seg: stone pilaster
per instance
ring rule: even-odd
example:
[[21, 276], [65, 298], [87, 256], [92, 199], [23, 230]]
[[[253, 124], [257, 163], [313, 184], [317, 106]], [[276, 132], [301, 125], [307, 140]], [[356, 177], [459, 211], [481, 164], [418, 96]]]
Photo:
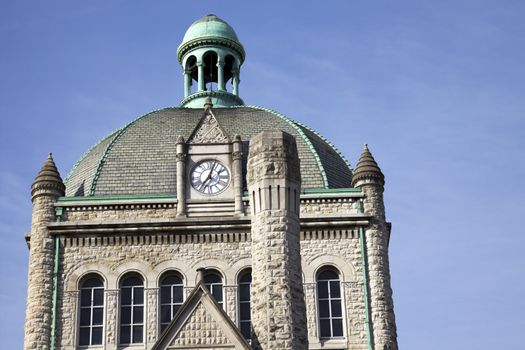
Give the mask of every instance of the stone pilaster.
[[176, 149], [177, 182], [177, 216], [186, 216], [186, 154], [184, 138], [180, 135], [177, 140]]
[[253, 137], [250, 142], [247, 179], [251, 204], [252, 226], [252, 305], [253, 345], [254, 349], [268, 350], [273, 349], [308, 349], [306, 318], [306, 309], [302, 281], [300, 249], [299, 197], [301, 184], [299, 162], [295, 140], [292, 136], [281, 131], [265, 131]]
[[235, 135], [233, 142], [233, 150], [232, 155], [233, 163], [233, 167], [232, 171], [233, 175], [233, 182], [235, 194], [235, 214], [240, 216], [244, 212], [242, 196], [243, 196], [242, 179], [242, 148], [241, 139], [239, 135]]
[[386, 221], [383, 196], [384, 188], [384, 176], [370, 152], [366, 144], [352, 178], [352, 185], [361, 188], [365, 196], [363, 203], [363, 209], [366, 214], [371, 215], [370, 224], [365, 229], [366, 253], [368, 284], [373, 347], [377, 350], [398, 350], [396, 328], [393, 304], [388, 251], [388, 247], [390, 235], [390, 229]]
[[24, 343], [24, 349], [49, 349], [51, 345], [52, 310], [54, 250], [54, 243], [47, 227], [49, 223], [55, 221], [55, 215], [54, 204], [57, 198], [64, 195], [65, 188], [50, 153], [48, 158], [32, 185], [32, 220], [30, 242], [27, 298]]

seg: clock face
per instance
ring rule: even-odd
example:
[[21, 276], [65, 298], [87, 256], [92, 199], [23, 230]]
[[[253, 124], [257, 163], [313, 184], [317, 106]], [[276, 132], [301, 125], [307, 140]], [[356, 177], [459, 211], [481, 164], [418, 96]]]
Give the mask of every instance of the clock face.
[[228, 187], [230, 180], [229, 170], [217, 160], [204, 160], [196, 165], [191, 172], [191, 184], [194, 189], [204, 194], [212, 195], [220, 193]]

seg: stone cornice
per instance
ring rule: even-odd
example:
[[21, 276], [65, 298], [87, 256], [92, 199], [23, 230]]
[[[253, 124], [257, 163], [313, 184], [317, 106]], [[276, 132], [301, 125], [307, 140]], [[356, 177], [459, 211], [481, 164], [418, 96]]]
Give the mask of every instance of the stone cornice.
[[[48, 228], [52, 234], [119, 234], [175, 233], [180, 232], [246, 232], [250, 231], [251, 225], [251, 220], [250, 216], [240, 217], [222, 218], [218, 217], [210, 218], [192, 218], [144, 219], [110, 220], [98, 220], [82, 221], [60, 222], [49, 224]], [[301, 229], [327, 229], [340, 227], [359, 226], [366, 226], [369, 222], [370, 216], [365, 215], [343, 216], [320, 216], [318, 215], [306, 216], [301, 219]]]
[[184, 43], [178, 48], [177, 52], [178, 60], [182, 65], [182, 60], [185, 54], [191, 50], [198, 47], [220, 45], [235, 50], [240, 56], [242, 62], [244, 62], [246, 54], [243, 46], [236, 42], [225, 38], [217, 37], [213, 37], [202, 37], [194, 39]]

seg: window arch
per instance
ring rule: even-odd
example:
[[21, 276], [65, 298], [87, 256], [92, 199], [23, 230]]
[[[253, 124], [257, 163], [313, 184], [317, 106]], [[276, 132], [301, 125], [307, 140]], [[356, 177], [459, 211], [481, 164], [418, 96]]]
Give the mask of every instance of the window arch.
[[80, 281], [79, 286], [80, 291], [79, 296], [80, 300], [79, 319], [79, 346], [101, 345], [103, 336], [104, 293], [104, 283], [102, 278], [96, 274], [89, 274]]
[[246, 339], [251, 339], [251, 291], [252, 273], [251, 269], [246, 269], [239, 274], [238, 283], [238, 292], [239, 314], [239, 327], [242, 334]]
[[163, 332], [165, 328], [169, 325], [174, 316], [182, 304], [184, 299], [183, 294], [184, 290], [183, 279], [176, 271], [168, 271], [161, 276], [160, 283], [160, 331]]
[[322, 270], [316, 275], [317, 289], [318, 315], [319, 330], [320, 338], [332, 338], [343, 337], [343, 328], [342, 305], [340, 282], [339, 272], [331, 266]]
[[138, 344], [143, 343], [144, 329], [144, 282], [141, 276], [136, 273], [129, 273], [123, 277], [120, 286], [120, 344], [124, 345], [131, 344]]
[[222, 278], [218, 271], [214, 270], [207, 270], [204, 276], [204, 283], [219, 305], [223, 308], [223, 283]]

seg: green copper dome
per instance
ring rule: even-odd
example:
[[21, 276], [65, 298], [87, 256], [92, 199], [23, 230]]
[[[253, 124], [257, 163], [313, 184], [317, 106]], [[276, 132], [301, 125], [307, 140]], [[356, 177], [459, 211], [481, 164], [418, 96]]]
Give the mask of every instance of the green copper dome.
[[203, 44], [214, 45], [223, 45], [235, 49], [241, 56], [243, 61], [245, 54], [244, 49], [238, 38], [238, 37], [233, 28], [226, 22], [215, 15], [209, 14], [196, 21], [188, 28], [178, 49], [178, 58], [180, 63], [185, 52], [196, 46], [199, 46]]

